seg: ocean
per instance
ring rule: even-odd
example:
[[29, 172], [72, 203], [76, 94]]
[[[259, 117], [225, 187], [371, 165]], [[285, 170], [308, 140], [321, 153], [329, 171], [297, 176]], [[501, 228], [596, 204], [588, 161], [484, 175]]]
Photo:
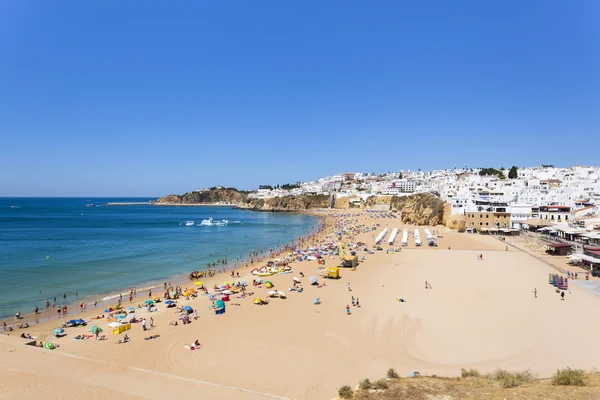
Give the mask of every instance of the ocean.
[[[206, 268], [206, 264], [227, 257], [230, 267], [236, 259], [248, 258], [251, 251], [263, 251], [283, 245], [299, 237], [316, 231], [319, 220], [303, 214], [255, 212], [226, 207], [173, 207], [144, 205], [130, 206], [104, 206], [110, 202], [148, 202], [147, 198], [0, 198], [0, 282], [2, 289], [0, 300], [0, 318], [12, 316], [18, 311], [22, 314], [32, 313], [36, 305], [43, 311], [46, 298], [52, 303], [53, 297], [57, 296], [57, 304], [72, 304], [81, 300], [90, 301], [110, 293], [125, 292], [132, 286], [141, 287], [167, 280], [175, 276]], [[209, 217], [231, 221], [227, 226], [196, 226]], [[195, 226], [185, 226], [185, 221], [195, 221]], [[66, 303], [62, 298], [63, 293], [67, 295]]]

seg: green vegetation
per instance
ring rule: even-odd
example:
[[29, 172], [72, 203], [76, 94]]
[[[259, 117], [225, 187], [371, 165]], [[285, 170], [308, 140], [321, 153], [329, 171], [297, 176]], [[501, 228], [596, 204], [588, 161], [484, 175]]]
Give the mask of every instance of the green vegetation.
[[387, 381], [384, 379], [380, 379], [376, 381], [372, 384], [373, 389], [382, 390], [388, 389], [389, 386]]
[[461, 376], [462, 378], [473, 377], [479, 377], [480, 375], [480, 373], [478, 371], [478, 370], [471, 368], [468, 370], [464, 368], [462, 368], [461, 371]]
[[508, 178], [511, 179], [517, 179], [518, 177], [518, 171], [516, 166], [512, 166], [509, 171], [508, 174]]
[[397, 379], [401, 377], [399, 375], [394, 368], [390, 368], [387, 372], [387, 378], [392, 379]]
[[566, 368], [568, 369], [559, 370], [553, 375], [552, 380], [552, 384], [556, 386], [586, 386], [586, 376], [585, 371], [577, 369], [573, 370], [574, 369]]
[[351, 387], [347, 385], [343, 385], [338, 391], [338, 394], [340, 398], [345, 399], [351, 399], [353, 395], [353, 391]]
[[338, 390], [339, 397], [343, 399], [364, 400], [408, 400], [457, 399], [485, 400], [494, 399], [521, 399], [525, 400], [544, 399], [555, 399], [584, 400], [600, 398], [600, 372], [587, 373], [582, 370], [573, 370], [569, 368], [562, 370], [558, 370], [552, 379], [537, 379], [534, 373], [529, 370], [525, 370], [516, 372], [499, 369], [490, 374], [482, 375], [474, 368], [461, 369], [461, 378], [448, 378], [418, 375], [410, 378], [391, 378], [398, 375], [394, 369], [390, 368], [387, 375], [389, 379], [381, 379], [371, 382], [368, 378], [361, 381], [356, 392], [347, 384]]
[[487, 176], [496, 175], [499, 179], [505, 178], [504, 173], [500, 170], [499, 170], [492, 168], [482, 168], [479, 173], [480, 176]]
[[365, 378], [365, 379], [359, 382], [358, 388], [361, 390], [367, 390], [371, 389], [372, 385], [369, 379], [370, 378]]
[[518, 371], [516, 372], [498, 369], [494, 373], [486, 375], [487, 379], [495, 380], [501, 382], [503, 388], [511, 388], [521, 386], [522, 384], [529, 383], [536, 379], [536, 377], [534, 373], [528, 370]]

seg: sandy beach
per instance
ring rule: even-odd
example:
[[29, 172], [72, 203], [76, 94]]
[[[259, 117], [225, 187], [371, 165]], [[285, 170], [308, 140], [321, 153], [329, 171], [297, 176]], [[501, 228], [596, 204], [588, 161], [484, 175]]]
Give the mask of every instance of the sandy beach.
[[[0, 398], [38, 398], [47, 381], [57, 388], [47, 398], [83, 397], [88, 398], [154, 398], [193, 393], [205, 398], [234, 399], [272, 398], [287, 399], [332, 399], [340, 386], [383, 376], [391, 366], [405, 377], [410, 371], [456, 377], [464, 366], [487, 372], [500, 368], [513, 369], [530, 368], [544, 377], [563, 367], [591, 369], [597, 365], [600, 349], [586, 340], [600, 334], [600, 297], [574, 284], [563, 302], [548, 281], [548, 273], [558, 273], [549, 265], [493, 237], [458, 233], [443, 227], [429, 227], [441, 236], [438, 248], [415, 247], [412, 238], [402, 251], [387, 255], [388, 243], [382, 244], [383, 250], [368, 254], [355, 270], [341, 269], [341, 279], [324, 281], [326, 286], [310, 286], [308, 277], [317, 274], [318, 261], [293, 262], [294, 273], [269, 277], [276, 289], [286, 292], [287, 299], [270, 299], [269, 305], [253, 305], [254, 297], [267, 298], [267, 288], [249, 286], [246, 298], [232, 297], [223, 315], [215, 315], [207, 296], [177, 300], [179, 306], [189, 305], [198, 311], [198, 319], [187, 325], [171, 326], [180, 314], [158, 302], [157, 311], [135, 310], [138, 317], [153, 318], [155, 327], [145, 332], [138, 322], [127, 332], [130, 343], [115, 344], [123, 335], [113, 335], [105, 320], [92, 321], [85, 327], [66, 329], [67, 337], [52, 339], [52, 330], [65, 320], [56, 319], [0, 336], [0, 379], [4, 386]], [[392, 218], [371, 218], [362, 210], [322, 210], [326, 223], [323, 232], [302, 247], [339, 240], [333, 232], [342, 219], [360, 225], [413, 229]], [[239, 269], [240, 279], [221, 274], [201, 281], [210, 289], [227, 281], [253, 281], [249, 267]], [[29, 341], [18, 337], [23, 332], [61, 345], [53, 351], [24, 345]], [[88, 333], [91, 325], [103, 327], [107, 340], [72, 340], [74, 335]], [[343, 242], [365, 242], [371, 247], [378, 230], [343, 236]], [[289, 291], [293, 278], [303, 271], [303, 292]], [[88, 319], [103, 312], [93, 310], [71, 313], [69, 317]], [[124, 296], [124, 307], [140, 304], [148, 298], [148, 292], [139, 292], [132, 305]], [[327, 267], [339, 265], [339, 256], [325, 257]], [[198, 339], [202, 347], [193, 351], [184, 348]], [[351, 306], [352, 296], [359, 299], [360, 307]], [[153, 340], [143, 340], [150, 335], [161, 335]], [[425, 289], [425, 280], [431, 284], [431, 289]], [[318, 296], [322, 304], [312, 304]], [[348, 304], [352, 314], [345, 314]]]

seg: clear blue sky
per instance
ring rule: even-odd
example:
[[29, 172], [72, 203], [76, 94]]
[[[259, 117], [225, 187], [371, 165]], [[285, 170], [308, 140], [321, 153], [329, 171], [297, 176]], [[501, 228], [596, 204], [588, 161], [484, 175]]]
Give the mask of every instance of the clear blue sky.
[[563, 166], [600, 163], [600, 2], [596, 1], [305, 1], [47, 1], [5, 0], [0, 3], [0, 196], [157, 196], [221, 184], [242, 188], [312, 179], [344, 171], [382, 172], [402, 169], [552, 164]]

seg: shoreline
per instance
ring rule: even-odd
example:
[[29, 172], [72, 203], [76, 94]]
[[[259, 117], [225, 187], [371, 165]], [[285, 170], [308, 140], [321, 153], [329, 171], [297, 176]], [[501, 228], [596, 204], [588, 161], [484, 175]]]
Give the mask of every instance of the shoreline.
[[[74, 318], [78, 315], [82, 315], [95, 310], [104, 310], [106, 305], [113, 305], [115, 300], [123, 296], [123, 304], [127, 304], [125, 300], [130, 294], [129, 287], [108, 292], [99, 293], [95, 295], [76, 297], [75, 301], [68, 300], [63, 303], [57, 295], [56, 307], [40, 308], [39, 314], [29, 313], [21, 313], [21, 319], [16, 320], [14, 314], [0, 318], [0, 323], [5, 322], [9, 325], [24, 323], [28, 323], [30, 327], [42, 325], [53, 320], [67, 319], [63, 316], [56, 318], [58, 307], [67, 306], [68, 314]], [[318, 221], [314, 232], [310, 231], [306, 234], [286, 243], [273, 247], [273, 253], [268, 252], [260, 257], [252, 259], [241, 258], [238, 265], [229, 264], [225, 265], [219, 264], [208, 268], [205, 266], [197, 271], [215, 270], [215, 274], [211, 276], [205, 276], [199, 279], [204, 283], [216, 283], [219, 277], [232, 270], [239, 270], [244, 269], [249, 271], [249, 267], [255, 263], [259, 263], [269, 258], [278, 258], [289, 246], [310, 240], [315, 240], [316, 236], [320, 235], [325, 228], [324, 221], [327, 217], [307, 212], [303, 214], [309, 215]], [[188, 278], [191, 271], [184, 273], [177, 273], [160, 280], [140, 280], [138, 285], [131, 286], [136, 288], [136, 293], [146, 293], [157, 288], [162, 288], [156, 293], [161, 293], [164, 281], [175, 285], [182, 286], [195, 282]], [[82, 311], [79, 305], [83, 300], [85, 307]], [[246, 271], [244, 275], [240, 274], [240, 278], [245, 277]], [[96, 300], [97, 306], [93, 307]]]
[[[171, 326], [180, 316], [179, 308], [169, 309], [160, 302], [151, 314], [142, 306], [149, 294], [139, 290], [131, 305], [124, 299], [123, 308], [135, 307], [135, 316], [145, 318], [151, 323], [149, 330], [135, 323], [127, 333], [132, 341], [126, 345], [117, 344], [122, 335], [106, 327], [110, 321], [103, 309], [71, 312], [69, 316], [9, 333], [5, 355], [26, 359], [23, 369], [27, 374], [33, 364], [49, 359], [51, 351], [30, 348], [18, 335], [26, 333], [61, 345], [50, 364], [58, 370], [68, 369], [68, 383], [73, 387], [87, 379], [88, 374], [78, 374], [86, 360], [96, 363], [94, 388], [113, 387], [115, 378], [129, 367], [182, 379], [193, 379], [199, 376], [210, 385], [231, 385], [231, 376], [236, 375], [235, 387], [285, 398], [303, 400], [330, 399], [340, 385], [379, 376], [391, 366], [402, 376], [418, 370], [423, 375], [460, 376], [460, 368], [475, 368], [485, 374], [498, 368], [509, 370], [528, 368], [548, 377], [557, 369], [572, 365], [591, 370], [600, 355], [600, 351], [579, 338], [578, 330], [594, 335], [600, 331], [600, 312], [593, 305], [599, 298], [575, 284], [563, 301], [548, 282], [548, 273], [556, 273], [548, 265], [489, 236], [461, 234], [441, 226], [414, 226], [389, 217], [373, 219], [361, 212], [341, 210], [314, 210], [315, 216], [325, 217], [314, 235], [299, 239], [297, 250], [325, 246], [331, 242], [366, 243], [356, 269], [340, 269], [341, 279], [321, 280], [321, 285], [309, 285], [310, 275], [318, 276], [321, 265], [316, 258], [291, 261], [293, 274], [276, 274], [269, 277], [276, 289], [286, 293], [287, 300], [272, 299], [268, 305], [257, 306], [256, 297], [267, 298], [269, 288], [249, 284], [245, 296], [232, 296], [224, 316], [215, 314], [211, 301], [212, 285], [254, 279], [249, 270], [277, 257], [275, 252], [256, 258], [254, 267], [250, 265], [237, 269], [239, 277], [217, 274], [209, 279], [201, 278], [210, 293], [176, 300], [179, 307], [190, 306], [196, 311], [191, 325]], [[390, 252], [395, 243], [382, 243], [383, 251], [374, 251], [373, 240], [384, 227], [439, 231], [439, 248], [420, 247], [412, 240], [399, 251]], [[55, 339], [51, 333], [62, 321], [81, 318], [104, 329], [108, 341], [74, 341], [74, 335], [89, 332], [89, 328], [69, 328], [67, 338]], [[32, 377], [51, 380], [54, 373], [44, 363], [46, 370], [31, 372]], [[152, 398], [174, 393], [170, 382], [154, 392]], [[337, 267], [338, 255], [322, 253], [329, 267]], [[294, 291], [290, 284], [295, 275], [300, 276], [303, 292]], [[282, 362], [274, 362], [274, 356], [295, 361], [282, 368]], [[201, 347], [192, 352], [185, 345], [199, 340]], [[187, 277], [182, 277], [182, 288], [193, 286]], [[242, 399], [239, 394], [231, 392], [225, 398]], [[556, 343], [570, 343], [568, 351]], [[73, 356], [81, 360], [67, 366]], [[424, 281], [431, 283], [428, 291], [423, 288]], [[162, 287], [152, 294], [162, 297]], [[234, 362], [223, 354], [235, 354]], [[160, 338], [149, 342], [148, 335]], [[4, 363], [13, 368], [15, 361]], [[103, 314], [108, 318], [92, 319]]]

